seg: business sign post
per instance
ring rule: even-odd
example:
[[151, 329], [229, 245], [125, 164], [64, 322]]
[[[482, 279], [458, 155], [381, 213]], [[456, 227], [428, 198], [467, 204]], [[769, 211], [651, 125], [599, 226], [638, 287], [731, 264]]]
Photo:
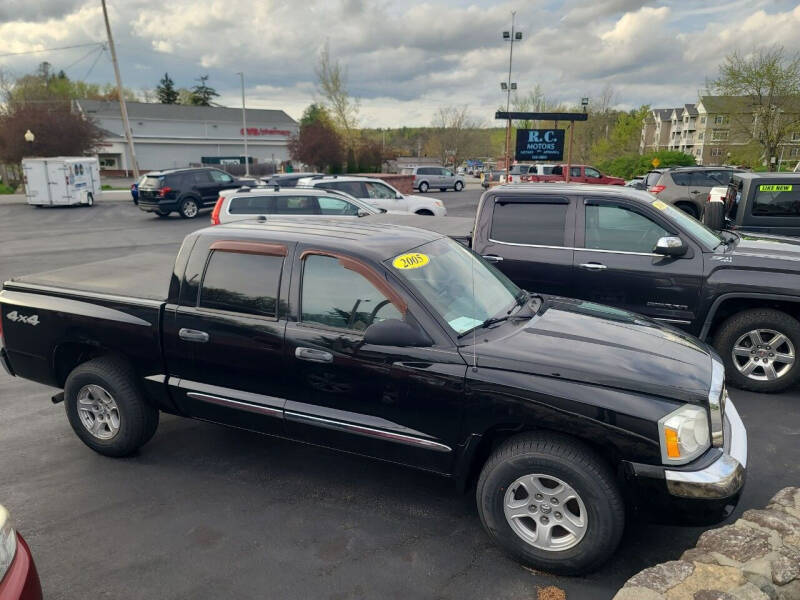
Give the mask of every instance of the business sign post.
[[559, 161], [563, 160], [565, 133], [564, 129], [518, 129], [516, 133], [516, 147], [515, 160], [520, 161]]

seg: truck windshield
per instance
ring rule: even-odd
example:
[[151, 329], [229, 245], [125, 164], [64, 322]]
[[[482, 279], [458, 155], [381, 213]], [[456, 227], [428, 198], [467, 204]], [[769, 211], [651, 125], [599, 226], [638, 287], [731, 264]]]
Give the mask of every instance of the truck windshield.
[[657, 200], [652, 204], [664, 213], [667, 217], [678, 225], [680, 229], [686, 231], [709, 250], [713, 250], [724, 240], [713, 231], [683, 211], [663, 202]]
[[487, 264], [468, 249], [448, 238], [442, 238], [415, 248], [386, 261], [387, 266], [410, 285], [448, 324], [459, 335], [481, 324], [514, 304], [521, 290], [501, 273]]

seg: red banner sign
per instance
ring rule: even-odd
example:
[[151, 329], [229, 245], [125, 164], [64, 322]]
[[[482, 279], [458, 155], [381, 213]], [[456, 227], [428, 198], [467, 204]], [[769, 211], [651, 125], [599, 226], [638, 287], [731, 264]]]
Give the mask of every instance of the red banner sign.
[[[262, 128], [247, 128], [247, 136], [254, 136], [277, 135], [287, 136], [291, 135], [291, 131], [287, 130], [272, 129]], [[244, 129], [240, 129], [240, 134], [244, 136]]]

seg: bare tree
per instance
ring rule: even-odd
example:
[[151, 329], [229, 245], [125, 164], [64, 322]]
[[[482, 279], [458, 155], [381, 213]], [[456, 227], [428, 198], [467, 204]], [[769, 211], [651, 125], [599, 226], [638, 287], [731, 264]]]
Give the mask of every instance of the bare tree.
[[755, 50], [747, 55], [735, 51], [727, 57], [719, 70], [719, 76], [706, 85], [710, 90], [724, 97], [719, 100], [720, 106], [734, 123], [738, 121], [738, 127], [728, 135], [737, 137], [741, 143], [758, 142], [771, 171], [775, 168], [771, 160], [778, 156], [780, 145], [787, 141], [791, 133], [800, 129], [800, 54], [787, 55], [782, 46], [773, 48]]
[[433, 154], [441, 159], [442, 165], [452, 161], [454, 168], [466, 157], [473, 153], [479, 143], [478, 136], [479, 123], [469, 115], [468, 106], [464, 106], [448, 106], [440, 107], [434, 116], [432, 123], [433, 130], [426, 145], [426, 153]]
[[346, 146], [350, 149], [354, 149], [358, 123], [359, 103], [357, 99], [351, 97], [347, 89], [347, 74], [346, 69], [342, 67], [338, 60], [331, 58], [328, 41], [320, 52], [315, 70], [318, 80], [318, 90], [324, 101], [336, 124], [344, 134]]

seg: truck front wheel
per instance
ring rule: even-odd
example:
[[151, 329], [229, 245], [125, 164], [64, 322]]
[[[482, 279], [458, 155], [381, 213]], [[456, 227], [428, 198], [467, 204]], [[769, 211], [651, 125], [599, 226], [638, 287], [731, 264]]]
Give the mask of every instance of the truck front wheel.
[[481, 473], [476, 492], [479, 513], [484, 527], [491, 538], [516, 559], [534, 568], [560, 574], [578, 575], [596, 569], [613, 554], [622, 536], [625, 518], [623, 500], [610, 468], [582, 443], [563, 436], [543, 432], [518, 435], [506, 441], [488, 459]]
[[722, 324], [714, 338], [714, 346], [723, 359], [726, 369], [726, 376], [729, 382], [739, 388], [759, 392], [779, 392], [793, 385], [800, 377], [800, 368], [797, 358], [797, 353], [800, 349], [800, 321], [779, 310], [763, 308], [743, 311], [732, 316]]
[[119, 457], [131, 454], [147, 442], [156, 433], [159, 417], [158, 410], [146, 402], [136, 383], [135, 375], [130, 367], [122, 361], [108, 357], [100, 357], [81, 364], [70, 373], [65, 384], [65, 407], [68, 419], [74, 431], [85, 444], [97, 452], [106, 456]]

